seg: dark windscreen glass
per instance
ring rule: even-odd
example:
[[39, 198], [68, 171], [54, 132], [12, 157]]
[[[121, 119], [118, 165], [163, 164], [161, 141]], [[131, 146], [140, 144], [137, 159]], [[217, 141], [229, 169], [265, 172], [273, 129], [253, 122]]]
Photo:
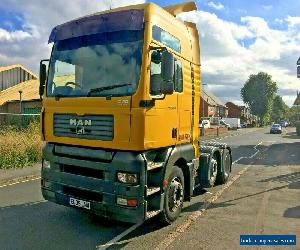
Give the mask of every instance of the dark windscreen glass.
[[123, 31], [104, 33], [73, 38], [59, 41], [55, 43], [52, 54], [47, 87], [47, 96], [70, 96], [122, 96], [131, 95], [136, 91], [139, 80], [142, 56], [143, 36], [143, 30], [138, 31]]

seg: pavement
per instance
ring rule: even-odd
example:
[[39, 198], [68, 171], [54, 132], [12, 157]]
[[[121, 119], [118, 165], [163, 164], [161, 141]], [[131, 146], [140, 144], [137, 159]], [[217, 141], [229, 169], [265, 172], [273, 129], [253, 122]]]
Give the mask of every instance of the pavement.
[[[234, 164], [231, 177], [227, 184], [207, 189], [197, 189], [191, 202], [186, 202], [180, 218], [169, 226], [163, 226], [154, 218], [141, 225], [135, 225], [107, 220], [72, 209], [54, 204], [43, 200], [40, 191], [40, 179], [35, 179], [0, 185], [0, 243], [1, 249], [124, 249], [248, 249], [239, 245], [240, 234], [297, 234], [297, 245], [292, 249], [300, 249], [300, 138], [296, 136], [295, 128], [287, 128], [282, 135], [269, 135], [268, 128], [252, 130], [242, 130], [239, 134], [229, 135], [225, 138], [215, 138], [214, 140], [228, 143], [232, 148]], [[29, 174], [33, 176], [40, 166], [36, 166]], [[274, 249], [270, 247], [251, 247], [251, 249]], [[6, 172], [6, 182], [9, 175], [13, 176], [12, 172]], [[275, 249], [290, 249], [290, 247], [276, 247]]]

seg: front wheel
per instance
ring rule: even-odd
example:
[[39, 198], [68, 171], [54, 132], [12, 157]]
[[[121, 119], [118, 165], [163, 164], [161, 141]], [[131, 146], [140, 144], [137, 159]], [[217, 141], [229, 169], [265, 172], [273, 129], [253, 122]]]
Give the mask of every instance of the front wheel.
[[180, 213], [183, 206], [184, 194], [184, 176], [182, 171], [178, 166], [174, 166], [170, 175], [168, 178], [168, 184], [165, 191], [164, 202], [164, 206], [163, 211], [161, 216], [161, 220], [165, 223], [170, 224], [177, 219]]

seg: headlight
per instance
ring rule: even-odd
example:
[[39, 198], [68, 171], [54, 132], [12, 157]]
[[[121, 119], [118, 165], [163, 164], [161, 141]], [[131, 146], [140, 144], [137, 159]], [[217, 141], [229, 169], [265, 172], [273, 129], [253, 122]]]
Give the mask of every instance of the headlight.
[[138, 174], [136, 173], [126, 173], [118, 172], [117, 174], [117, 178], [119, 182], [123, 183], [136, 184], [138, 183]]
[[42, 161], [42, 168], [49, 169], [50, 169], [50, 161], [48, 161], [44, 159]]

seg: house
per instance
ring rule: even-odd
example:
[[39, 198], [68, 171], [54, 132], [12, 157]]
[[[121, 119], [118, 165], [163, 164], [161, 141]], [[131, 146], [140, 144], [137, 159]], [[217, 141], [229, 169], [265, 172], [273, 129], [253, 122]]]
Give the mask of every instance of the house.
[[227, 117], [228, 111], [227, 107], [224, 104], [219, 98], [214, 95], [209, 91], [205, 89], [202, 89], [201, 91], [200, 106], [200, 117]]
[[225, 104], [228, 109], [228, 117], [231, 118], [241, 118], [242, 114], [242, 109], [237, 105], [232, 102], [228, 102]]
[[245, 106], [239, 106], [231, 102], [227, 102], [226, 105], [228, 108], [228, 117], [233, 118], [240, 118], [241, 120], [241, 122], [246, 122], [244, 123], [252, 124], [253, 122], [257, 122], [258, 119], [256, 115], [251, 114], [251, 111], [249, 107], [244, 105]]
[[300, 104], [300, 92], [297, 91], [297, 95], [295, 100], [293, 104], [293, 106], [298, 106], [299, 108]]

